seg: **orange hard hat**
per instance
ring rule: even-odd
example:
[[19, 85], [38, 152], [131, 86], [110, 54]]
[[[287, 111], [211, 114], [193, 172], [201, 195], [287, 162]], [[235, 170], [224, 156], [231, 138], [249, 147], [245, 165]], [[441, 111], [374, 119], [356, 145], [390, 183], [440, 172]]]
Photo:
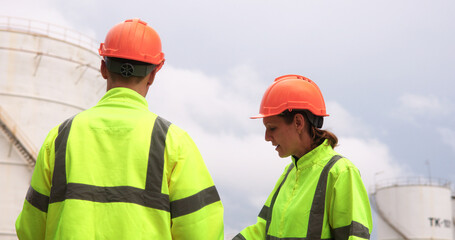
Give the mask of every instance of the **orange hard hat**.
[[325, 104], [322, 94], [318, 86], [311, 80], [305, 77], [298, 75], [285, 75], [275, 79], [274, 83], [267, 89], [263, 96], [258, 115], [251, 117], [253, 119], [277, 115], [287, 110], [292, 111], [293, 109], [298, 110], [308, 110], [313, 114], [320, 117], [327, 116]]
[[147, 23], [139, 19], [130, 19], [116, 25], [106, 34], [105, 42], [100, 44], [99, 54], [104, 57], [110, 57], [128, 59], [152, 64], [159, 65], [164, 61], [164, 53], [162, 53], [161, 42], [160, 38], [156, 31], [147, 25]]

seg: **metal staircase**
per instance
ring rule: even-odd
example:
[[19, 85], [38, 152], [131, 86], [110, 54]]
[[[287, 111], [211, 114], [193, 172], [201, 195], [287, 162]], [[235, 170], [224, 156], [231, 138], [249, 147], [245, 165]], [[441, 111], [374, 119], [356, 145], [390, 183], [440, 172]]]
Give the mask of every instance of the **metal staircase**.
[[0, 106], [0, 132], [2, 132], [10, 142], [12, 146], [16, 148], [20, 154], [26, 161], [31, 168], [33, 168], [36, 162], [37, 153], [35, 149], [28, 139], [22, 134], [18, 128], [18, 126], [14, 123], [13, 119], [8, 116], [4, 110]]

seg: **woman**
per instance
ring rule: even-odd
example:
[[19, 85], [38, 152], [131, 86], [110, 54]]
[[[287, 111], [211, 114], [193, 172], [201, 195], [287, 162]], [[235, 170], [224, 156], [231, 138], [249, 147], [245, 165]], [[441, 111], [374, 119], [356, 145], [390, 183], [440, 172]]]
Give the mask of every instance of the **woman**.
[[360, 177], [358, 169], [347, 159], [343, 157], [333, 150], [338, 141], [337, 137], [331, 132], [321, 129], [323, 122], [323, 117], [327, 116], [323, 97], [317, 85], [309, 79], [298, 75], [286, 75], [276, 79], [272, 85], [266, 90], [261, 103], [260, 114], [251, 118], [262, 118], [266, 129], [265, 134], [265, 140], [270, 141], [281, 158], [292, 156], [292, 162], [286, 167], [260, 213], [256, 224], [246, 228], [234, 238], [236, 240], [255, 239], [369, 239], [372, 228], [371, 212], [367, 193]]

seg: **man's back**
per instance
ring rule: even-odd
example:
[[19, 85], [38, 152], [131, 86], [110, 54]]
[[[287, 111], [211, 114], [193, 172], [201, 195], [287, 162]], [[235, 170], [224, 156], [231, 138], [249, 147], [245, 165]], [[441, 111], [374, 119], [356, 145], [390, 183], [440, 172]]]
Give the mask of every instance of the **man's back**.
[[[46, 235], [47, 239], [222, 239], [222, 206], [212, 180], [193, 141], [183, 130], [150, 112], [144, 98], [132, 90], [125, 88], [115, 88], [110, 90], [96, 106], [71, 118], [50, 132], [38, 159], [31, 186], [38, 193], [28, 202], [39, 205], [44, 201], [36, 201], [40, 195], [49, 196], [48, 206], [45, 226], [29, 226]], [[18, 236], [21, 237], [21, 224], [27, 226], [29, 219], [18, 219]], [[36, 214], [40, 214], [35, 210], [30, 210]]]
[[69, 119], [50, 131], [40, 151], [23, 209], [16, 222], [16, 231], [19, 239], [210, 239], [223, 239], [223, 207], [210, 175], [195, 144], [186, 132], [148, 110], [148, 105], [145, 96], [165, 61], [160, 38], [155, 30], [139, 19], [130, 19], [113, 26], [106, 36], [105, 42], [100, 44], [99, 53], [102, 57], [100, 73], [107, 82], [107, 92], [96, 106]]

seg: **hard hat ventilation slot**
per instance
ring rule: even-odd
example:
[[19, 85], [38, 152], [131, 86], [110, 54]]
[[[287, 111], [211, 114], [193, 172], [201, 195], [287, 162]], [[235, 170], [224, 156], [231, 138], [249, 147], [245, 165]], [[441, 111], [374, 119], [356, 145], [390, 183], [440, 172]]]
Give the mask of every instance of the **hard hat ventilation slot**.
[[128, 63], [123, 63], [120, 68], [120, 74], [125, 77], [129, 77], [133, 75], [134, 70], [134, 66], [132, 64]]

